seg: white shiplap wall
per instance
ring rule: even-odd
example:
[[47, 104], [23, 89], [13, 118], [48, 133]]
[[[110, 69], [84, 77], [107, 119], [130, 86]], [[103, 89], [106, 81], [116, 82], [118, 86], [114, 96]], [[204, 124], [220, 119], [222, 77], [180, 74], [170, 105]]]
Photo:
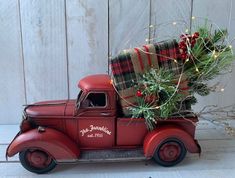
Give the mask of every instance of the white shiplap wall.
[[106, 73], [108, 69], [108, 32], [108, 0], [85, 0], [81, 1], [75, 0], [66, 0], [66, 11], [67, 33], [68, 62], [68, 70], [69, 92], [70, 98], [76, 98], [78, 91], [77, 84], [78, 80], [84, 76], [95, 73]]
[[43, 99], [43, 100], [61, 98], [66, 98], [68, 94], [67, 79], [67, 59], [66, 42], [65, 5], [63, 0], [26, 0], [20, 0], [20, 7], [21, 27], [22, 35], [22, 44], [24, 65], [25, 77], [26, 95], [27, 103], [31, 103], [38, 100]]
[[19, 5], [18, 1], [14, 0], [7, 1], [0, 1], [0, 123], [18, 123], [20, 119], [20, 115], [22, 108], [22, 104], [26, 103], [24, 75], [24, 70], [22, 49], [20, 17], [19, 9]]
[[[207, 17], [215, 23], [221, 28], [227, 28], [229, 33], [229, 40], [235, 39], [235, 0], [194, 0], [194, 5], [193, 14], [194, 16], [203, 17]], [[212, 104], [220, 106], [226, 106], [235, 103], [235, 68], [233, 64], [233, 72], [224, 76], [220, 76], [213, 82], [220, 82], [222, 86], [223, 84], [225, 87], [225, 91], [220, 93], [213, 93], [208, 96], [204, 97], [198, 97], [199, 101], [195, 109], [198, 110], [202, 108], [202, 106], [208, 105], [212, 105]], [[233, 40], [233, 47], [235, 47], [235, 44]]]
[[[185, 23], [177, 25], [177, 31], [180, 32], [189, 27], [191, 16], [191, 12], [196, 16], [208, 17], [221, 26], [228, 27], [231, 34], [231, 38], [235, 37], [235, 10], [235, 0], [169, 0], [165, 1], [159, 0], [9, 0], [0, 2], [0, 87], [0, 124], [12, 124], [19, 123], [21, 116], [22, 105], [41, 100], [58, 99], [75, 98], [78, 92], [77, 85], [77, 81], [86, 75], [97, 73], [107, 73], [108, 69], [108, 58], [117, 54], [120, 50], [145, 43], [146, 38], [155, 36], [157, 41], [168, 37], [174, 35], [176, 30], [172, 26], [172, 22], [181, 20]], [[235, 89], [234, 79], [235, 72], [217, 80], [223, 80], [227, 87], [228, 92], [218, 95], [213, 95], [200, 99], [196, 109], [200, 109], [201, 106], [210, 103], [225, 105], [235, 102], [235, 97], [233, 93]], [[149, 28], [150, 24], [160, 24], [169, 22], [169, 24], [155, 29]]]

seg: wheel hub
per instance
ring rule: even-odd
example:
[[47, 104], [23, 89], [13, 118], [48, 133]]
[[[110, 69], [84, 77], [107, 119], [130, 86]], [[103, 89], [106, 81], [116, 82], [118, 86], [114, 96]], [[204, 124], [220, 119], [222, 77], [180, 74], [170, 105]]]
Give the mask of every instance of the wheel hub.
[[37, 164], [43, 164], [45, 161], [46, 163], [47, 157], [44, 153], [40, 152], [33, 152], [31, 155], [31, 159], [32, 163]]
[[174, 143], [166, 143], [168, 144], [164, 144], [160, 150], [160, 158], [165, 161], [173, 161], [177, 159], [180, 154], [180, 148], [178, 144]]
[[28, 162], [34, 167], [39, 168], [43, 168], [49, 165], [51, 161], [50, 157], [47, 157], [49, 156], [45, 153], [41, 151], [36, 151], [38, 150], [30, 152], [27, 155]]

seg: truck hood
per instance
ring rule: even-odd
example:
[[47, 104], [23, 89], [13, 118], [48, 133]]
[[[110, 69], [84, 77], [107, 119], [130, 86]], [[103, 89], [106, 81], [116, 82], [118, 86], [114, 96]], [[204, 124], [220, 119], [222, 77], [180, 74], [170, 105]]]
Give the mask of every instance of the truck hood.
[[39, 102], [29, 105], [27, 105], [25, 111], [27, 115], [32, 117], [49, 116], [72, 116], [73, 114], [75, 104], [75, 100], [54, 100], [52, 101], [47, 101]]

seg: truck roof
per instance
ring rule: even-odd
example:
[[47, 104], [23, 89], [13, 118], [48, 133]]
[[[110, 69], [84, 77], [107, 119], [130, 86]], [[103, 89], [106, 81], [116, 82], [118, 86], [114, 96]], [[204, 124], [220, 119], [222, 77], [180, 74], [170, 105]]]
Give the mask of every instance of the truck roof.
[[106, 90], [108, 89], [113, 90], [113, 86], [111, 82], [111, 77], [109, 75], [105, 74], [98, 74], [94, 75], [90, 75], [83, 78], [79, 81], [78, 86], [80, 88], [84, 91], [97, 90]]

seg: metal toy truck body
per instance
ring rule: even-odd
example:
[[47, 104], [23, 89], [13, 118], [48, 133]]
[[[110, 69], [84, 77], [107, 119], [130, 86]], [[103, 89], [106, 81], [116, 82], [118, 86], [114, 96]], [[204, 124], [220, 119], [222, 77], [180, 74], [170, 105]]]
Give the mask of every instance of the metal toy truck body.
[[74, 163], [84, 161], [111, 161], [149, 159], [153, 158], [156, 162], [164, 166], [172, 166], [183, 160], [187, 151], [194, 153], [200, 153], [200, 147], [194, 138], [195, 134], [195, 123], [198, 121], [196, 117], [180, 118], [171, 118], [157, 122], [155, 130], [150, 132], [146, 129], [145, 120], [142, 118], [125, 118], [121, 116], [119, 107], [117, 102], [118, 98], [117, 94], [108, 75], [92, 75], [84, 78], [78, 83], [81, 90], [76, 100], [66, 100], [39, 102], [32, 105], [28, 105], [25, 109], [24, 116], [20, 127], [20, 131], [13, 140], [6, 150], [6, 156], [10, 157], [18, 153], [21, 162], [24, 167], [30, 171], [37, 173], [45, 173], [53, 169], [57, 164], [64, 163]]

